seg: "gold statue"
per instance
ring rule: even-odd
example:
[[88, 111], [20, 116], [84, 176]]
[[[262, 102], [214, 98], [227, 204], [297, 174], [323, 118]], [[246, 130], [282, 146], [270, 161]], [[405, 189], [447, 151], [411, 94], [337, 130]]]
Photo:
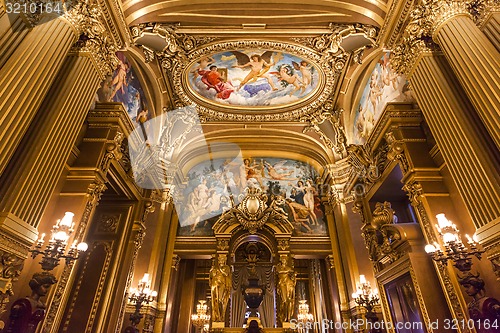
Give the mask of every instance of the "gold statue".
[[279, 305], [278, 317], [282, 323], [290, 321], [294, 313], [295, 292], [296, 278], [296, 274], [292, 266], [288, 266], [288, 258], [285, 254], [280, 257], [280, 263], [276, 266], [276, 270], [278, 278], [278, 283], [277, 290], [279, 301]]
[[209, 278], [209, 282], [211, 289], [212, 317], [214, 322], [224, 322], [226, 310], [230, 296], [232, 286], [231, 277], [231, 269], [226, 263], [226, 255], [222, 254], [218, 256], [218, 266], [214, 262], [210, 271]]

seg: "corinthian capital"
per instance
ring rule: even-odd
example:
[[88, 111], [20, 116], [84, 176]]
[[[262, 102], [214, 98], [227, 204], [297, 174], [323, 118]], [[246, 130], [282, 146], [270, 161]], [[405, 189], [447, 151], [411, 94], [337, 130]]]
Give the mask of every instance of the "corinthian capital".
[[442, 25], [452, 18], [459, 15], [465, 15], [471, 17], [468, 7], [469, 0], [423, 0], [420, 5], [416, 6], [411, 15], [413, 22], [419, 21], [421, 26], [425, 33], [434, 37]]
[[103, 78], [114, 70], [118, 64], [118, 60], [115, 54], [116, 50], [116, 46], [113, 41], [103, 22], [102, 14], [99, 5], [88, 0], [81, 1], [70, 10], [66, 12], [64, 16], [72, 25], [80, 37], [74, 47], [74, 51], [90, 54], [100, 74]]

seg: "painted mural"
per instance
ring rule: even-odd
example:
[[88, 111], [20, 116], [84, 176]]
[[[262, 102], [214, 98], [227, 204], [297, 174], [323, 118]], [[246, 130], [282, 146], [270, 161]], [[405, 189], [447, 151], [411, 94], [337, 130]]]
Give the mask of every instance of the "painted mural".
[[388, 51], [380, 59], [377, 63], [363, 91], [363, 93], [357, 108], [354, 121], [353, 136], [354, 143], [359, 144], [365, 143], [385, 107], [388, 102], [414, 102], [414, 97], [408, 87], [408, 83], [404, 75], [399, 75], [392, 69], [390, 63], [391, 55]]
[[135, 124], [139, 125], [144, 123], [147, 119], [151, 117], [148, 110], [148, 104], [141, 84], [130, 62], [123, 52], [115, 52], [119, 60], [119, 63], [113, 74], [105, 79], [97, 93], [96, 100], [99, 102], [121, 102], [124, 106], [129, 116]]
[[228, 51], [201, 58], [187, 70], [188, 82], [191, 89], [201, 98], [220, 105], [227, 106], [257, 107], [286, 105], [302, 101], [311, 96], [318, 86], [319, 80], [318, 70], [307, 61], [291, 54], [266, 50], [239, 50], [237, 51]]
[[254, 158], [245, 158], [239, 162], [232, 160], [219, 159], [202, 163], [192, 168], [188, 174], [188, 182], [183, 194], [182, 206], [175, 205], [181, 222], [178, 233], [181, 236], [206, 236], [213, 235], [212, 227], [222, 213], [230, 208], [232, 199], [237, 202], [239, 196], [250, 183], [261, 188], [271, 199], [271, 195], [282, 195], [286, 200], [284, 209], [295, 228], [294, 236], [327, 235], [326, 222], [323, 206], [320, 201], [319, 194], [319, 189], [315, 182], [318, 177], [317, 171], [306, 163], [296, 160], [261, 157]]

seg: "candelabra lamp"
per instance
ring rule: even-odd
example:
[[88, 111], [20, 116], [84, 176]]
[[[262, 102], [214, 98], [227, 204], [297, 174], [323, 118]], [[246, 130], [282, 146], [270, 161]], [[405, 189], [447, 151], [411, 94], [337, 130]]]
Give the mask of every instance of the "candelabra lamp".
[[438, 223], [436, 227], [443, 241], [444, 251], [437, 242], [426, 245], [425, 251], [431, 255], [432, 259], [445, 265], [451, 260], [454, 267], [460, 271], [458, 275], [459, 283], [463, 286], [465, 291], [472, 299], [468, 306], [470, 318], [474, 321], [476, 331], [479, 333], [491, 333], [498, 332], [498, 327], [500, 315], [500, 303], [497, 299], [485, 296], [485, 284], [483, 279], [481, 279], [479, 273], [474, 274], [471, 271], [473, 263], [471, 259], [475, 256], [479, 261], [484, 251], [478, 248], [478, 244], [473, 238], [466, 234], [467, 241], [467, 245], [464, 245], [456, 225], [446, 218], [445, 213], [436, 215]]
[[298, 312], [298, 317], [297, 315], [298, 322], [302, 325], [299, 325], [299, 332], [301, 333], [308, 332], [307, 323], [313, 321], [313, 316], [309, 311], [309, 305], [307, 304], [307, 300], [301, 300], [299, 301]]
[[379, 325], [374, 325], [372, 324], [378, 321], [378, 317], [374, 311], [374, 307], [379, 303], [379, 297], [377, 288], [373, 292], [369, 281], [367, 281], [364, 275], [360, 275], [359, 279], [359, 283], [357, 285], [357, 291], [351, 295], [355, 301], [357, 305], [361, 306], [366, 309], [365, 318], [366, 316], [367, 321], [371, 323], [369, 326], [373, 328], [369, 332], [376, 333], [380, 332], [380, 330], [376, 328]]
[[61, 259], [64, 259], [67, 265], [79, 258], [81, 254], [86, 251], [88, 247], [86, 243], [82, 242], [77, 245], [77, 240], [73, 243], [69, 250], [66, 251], [69, 239], [74, 230], [73, 213], [67, 211], [63, 218], [57, 221], [52, 228], [50, 239], [45, 247], [45, 234], [43, 233], [36, 243], [34, 249], [30, 250], [33, 258], [41, 254], [42, 258], [40, 264], [42, 268], [42, 272], [34, 274], [29, 283], [32, 293], [29, 297], [16, 300], [12, 305], [9, 317], [10, 320], [6, 332], [11, 333], [21, 333], [34, 332], [39, 324], [44, 319], [46, 305], [40, 299], [47, 294], [51, 286], [58, 281], [51, 272], [54, 268], [58, 266]]
[[476, 241], [468, 235], [466, 235], [468, 248], [463, 243], [456, 225], [446, 218], [445, 214], [438, 214], [436, 217], [438, 221], [436, 227], [443, 241], [444, 251], [443, 251], [438, 243], [430, 244], [426, 245], [425, 251], [431, 255], [433, 259], [446, 265], [449, 259], [452, 261], [454, 266], [462, 273], [466, 273], [470, 271], [473, 263], [472, 261], [473, 255], [479, 259], [480, 259], [485, 250], [480, 250]]
[[139, 282], [137, 288], [131, 288], [130, 291], [129, 302], [133, 304], [136, 310], [131, 314], [129, 318], [131, 323], [126, 329], [125, 327], [124, 333], [138, 333], [139, 331], [137, 327], [143, 317], [143, 316], [140, 312], [144, 304], [148, 304], [152, 302], [156, 299], [157, 295], [156, 291], [151, 290], [150, 286], [151, 282], [149, 278], [149, 274], [145, 273], [143, 277]]
[[209, 328], [210, 314], [208, 314], [208, 305], [207, 305], [205, 300], [199, 300], [197, 305], [196, 308], [196, 313], [192, 314], [191, 317], [192, 324], [197, 328], [200, 329], [200, 332], [208, 332]]

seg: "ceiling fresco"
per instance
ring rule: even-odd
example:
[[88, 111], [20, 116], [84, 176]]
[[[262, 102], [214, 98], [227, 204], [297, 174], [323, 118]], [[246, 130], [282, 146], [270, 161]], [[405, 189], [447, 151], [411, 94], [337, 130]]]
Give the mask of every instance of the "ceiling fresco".
[[364, 144], [367, 140], [380, 117], [387, 103], [394, 102], [415, 102], [414, 96], [409, 88], [408, 81], [404, 75], [399, 75], [392, 69], [391, 62], [391, 52], [385, 52], [376, 64], [363, 90], [363, 93], [357, 106], [352, 132], [354, 144]]
[[210, 103], [219, 106], [243, 107], [247, 110], [264, 109], [293, 105], [308, 100], [315, 93], [323, 76], [316, 67], [306, 60], [291, 54], [265, 49], [223, 51], [212, 55], [205, 55], [186, 69], [185, 80], [190, 91], [194, 93], [194, 99], [200, 99], [201, 103]]

